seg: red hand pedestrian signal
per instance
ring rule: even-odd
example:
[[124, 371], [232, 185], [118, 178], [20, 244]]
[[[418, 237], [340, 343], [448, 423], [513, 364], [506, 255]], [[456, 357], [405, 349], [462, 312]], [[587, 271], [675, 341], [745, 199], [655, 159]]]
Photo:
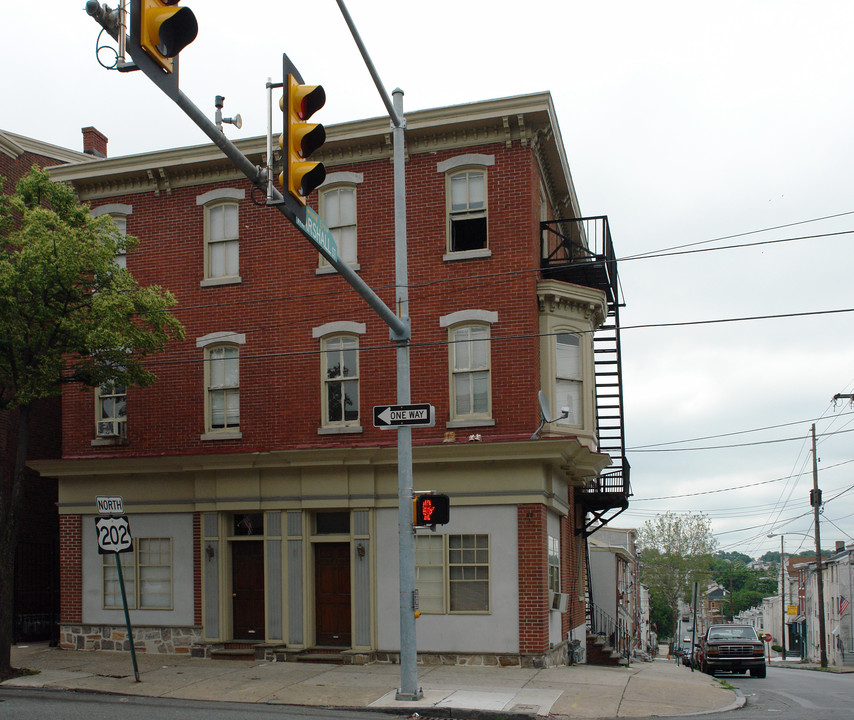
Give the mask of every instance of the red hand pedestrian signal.
[[449, 522], [449, 509], [450, 503], [449, 498], [446, 494], [432, 493], [422, 493], [415, 496], [413, 503], [413, 523], [416, 527], [433, 526], [439, 524], [445, 524]]

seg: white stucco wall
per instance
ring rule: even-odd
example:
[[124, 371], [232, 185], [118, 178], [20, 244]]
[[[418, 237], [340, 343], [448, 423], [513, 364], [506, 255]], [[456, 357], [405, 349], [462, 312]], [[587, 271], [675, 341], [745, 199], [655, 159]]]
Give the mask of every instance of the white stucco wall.
[[[487, 533], [490, 540], [490, 614], [423, 614], [416, 622], [417, 650], [429, 652], [490, 653], [519, 652], [518, 609], [518, 532], [515, 506], [485, 506], [481, 507], [451, 507], [451, 523], [436, 530], [442, 534], [466, 534]], [[376, 512], [377, 542], [377, 601], [376, 605], [377, 649], [393, 651], [399, 650], [398, 527], [396, 509], [381, 509]]]
[[[193, 626], [193, 527], [191, 514], [137, 514], [128, 516], [133, 538], [172, 538], [173, 609], [169, 610], [129, 610], [132, 626]], [[102, 598], [102, 557], [98, 552], [94, 516], [83, 516], [82, 524], [83, 623], [124, 626], [124, 614], [122, 609], [104, 609]]]

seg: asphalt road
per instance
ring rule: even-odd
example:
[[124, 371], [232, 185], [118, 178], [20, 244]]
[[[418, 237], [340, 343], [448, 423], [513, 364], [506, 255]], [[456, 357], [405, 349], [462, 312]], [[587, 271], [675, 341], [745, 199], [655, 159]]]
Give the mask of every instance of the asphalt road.
[[769, 667], [767, 677], [762, 679], [739, 676], [718, 675], [718, 679], [726, 681], [740, 690], [747, 700], [744, 708], [733, 713], [734, 720], [749, 720], [772, 717], [776, 720], [840, 720], [844, 718], [854, 718], [854, 673], [842, 674], [809, 670]]
[[400, 720], [400, 716], [374, 712], [349, 711], [332, 708], [209, 702], [121, 696], [34, 689], [2, 688], [0, 692], [0, 720], [188, 720], [255, 720], [339, 720]]

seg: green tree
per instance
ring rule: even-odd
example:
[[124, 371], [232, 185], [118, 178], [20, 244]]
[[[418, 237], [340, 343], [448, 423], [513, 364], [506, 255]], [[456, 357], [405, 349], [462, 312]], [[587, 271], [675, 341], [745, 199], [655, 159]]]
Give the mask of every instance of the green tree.
[[674, 631], [678, 624], [679, 602], [690, 597], [691, 583], [708, 571], [716, 542], [711, 533], [711, 522], [705, 514], [677, 514], [669, 511], [646, 522], [639, 530], [638, 546], [641, 563], [642, 582], [650, 588], [651, 598], [660, 598], [668, 609]]
[[140, 287], [129, 272], [115, 264], [116, 255], [135, 246], [135, 239], [122, 235], [109, 217], [92, 218], [88, 207], [77, 203], [69, 186], [52, 183], [45, 171], [35, 167], [18, 182], [15, 194], [0, 194], [0, 411], [5, 411], [16, 425], [17, 438], [13, 474], [0, 480], [0, 679], [12, 673], [11, 662], [13, 570], [33, 404], [41, 399], [61, 395], [64, 384], [79, 383], [93, 388], [107, 382], [144, 387], [156, 379], [142, 364], [147, 355], [161, 350], [169, 339], [183, 339], [183, 327], [168, 311], [176, 303], [172, 294], [156, 286]]

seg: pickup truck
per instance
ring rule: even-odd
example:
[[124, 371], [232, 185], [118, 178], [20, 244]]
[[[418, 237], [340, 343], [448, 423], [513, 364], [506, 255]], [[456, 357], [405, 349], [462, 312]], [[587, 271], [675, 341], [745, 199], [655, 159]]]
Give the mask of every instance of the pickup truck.
[[711, 625], [701, 640], [696, 655], [696, 662], [702, 672], [713, 675], [717, 672], [750, 673], [752, 677], [762, 678], [766, 676], [764, 645], [757, 635], [755, 629], [749, 625]]

